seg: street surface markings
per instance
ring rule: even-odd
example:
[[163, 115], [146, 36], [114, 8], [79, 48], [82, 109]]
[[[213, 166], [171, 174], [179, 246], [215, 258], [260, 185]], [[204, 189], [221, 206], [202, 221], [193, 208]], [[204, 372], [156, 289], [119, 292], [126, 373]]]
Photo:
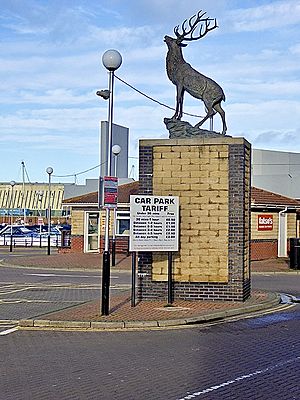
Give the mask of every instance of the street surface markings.
[[212, 392], [225, 387], [256, 376], [262, 374], [267, 373], [274, 370], [278, 368], [280, 368], [286, 365], [295, 363], [300, 361], [300, 356], [294, 358], [286, 360], [270, 366], [263, 369], [260, 369], [244, 375], [239, 376], [231, 380], [218, 384], [215, 385], [205, 389], [200, 389], [199, 391], [192, 393], [180, 398], [177, 399], [179, 400], [188, 400], [196, 398], [201, 396], [202, 395]]
[[[0, 282], [0, 304], [4, 306], [10, 304], [34, 304], [41, 303], [50, 304], [56, 301], [51, 300], [38, 299], [40, 293], [44, 293], [46, 291], [70, 290], [91, 291], [95, 290], [100, 291], [101, 285], [99, 284], [77, 283], [78, 284], [68, 283], [24, 283]], [[128, 290], [131, 286], [128, 284], [116, 284], [111, 286], [111, 290]], [[23, 297], [28, 293], [34, 293], [34, 299], [29, 299]], [[74, 300], [65, 300], [64, 298], [63, 303], [74, 303]], [[14, 297], [10, 295], [16, 295]]]
[[[83, 290], [100, 290], [102, 284], [93, 284], [79, 283], [75, 284], [71, 283], [54, 283], [50, 284], [44, 283], [31, 284], [25, 283], [23, 284], [17, 284], [3, 287], [5, 286], [0, 287], [0, 296], [6, 296], [10, 294], [29, 291], [36, 291], [37, 293], [41, 290], [46, 290], [67, 289], [72, 290], [76, 289]], [[131, 284], [114, 284], [109, 287], [115, 290], [123, 290], [131, 288]]]
[[13, 327], [8, 329], [7, 329], [1, 332], [0, 331], [0, 336], [4, 336], [14, 332], [18, 330], [18, 327]]
[[2, 292], [0, 294], [1, 295], [6, 295], [10, 294], [24, 291], [29, 290], [33, 288], [32, 286], [26, 286], [28, 287], [19, 288], [19, 289], [8, 288], [9, 289], [13, 289], [8, 291]]
[[166, 306], [167, 307], [162, 307], [154, 308], [155, 310], [164, 311], [172, 312], [181, 311], [187, 311], [191, 309], [190, 307], [173, 306], [170, 307]]
[[[0, 304], [4, 304], [4, 305], [8, 304], [12, 304], [29, 303], [39, 303], [37, 304], [43, 303], [45, 304], [56, 303], [56, 301], [35, 299], [31, 300], [27, 299], [22, 299], [9, 299], [1, 300], [0, 298]], [[74, 301], [70, 300], [64, 300], [61, 302], [66, 303], [74, 303]]]
[[[45, 273], [24, 273], [23, 275], [31, 276], [44, 277], [64, 277], [81, 278], [101, 278], [101, 275], [82, 275], [64, 274]], [[119, 277], [117, 276], [112, 276], [109, 278], [114, 279], [119, 279]]]

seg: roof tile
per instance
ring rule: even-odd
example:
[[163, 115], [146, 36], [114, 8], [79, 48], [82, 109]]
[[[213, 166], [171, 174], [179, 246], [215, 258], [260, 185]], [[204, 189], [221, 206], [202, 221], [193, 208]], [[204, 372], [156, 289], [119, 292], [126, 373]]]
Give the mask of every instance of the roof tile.
[[285, 206], [289, 206], [300, 207], [300, 201], [276, 193], [270, 192], [260, 188], [252, 187], [251, 190], [251, 201], [252, 205], [272, 205], [276, 206], [280, 205]]
[[[121, 203], [129, 203], [130, 199], [130, 195], [133, 195], [138, 194], [139, 188], [139, 183], [138, 181], [134, 181], [127, 184], [120, 185], [118, 188], [118, 202]], [[98, 203], [98, 192], [93, 192], [86, 194], [67, 199], [63, 201], [63, 204], [93, 204]]]
[[[300, 201], [282, 195], [267, 191], [263, 189], [252, 187], [251, 190], [251, 201], [252, 205], [260, 205], [289, 206], [300, 207]], [[129, 203], [130, 199], [130, 195], [134, 195], [138, 194], [139, 190], [139, 181], [135, 181], [127, 184], [120, 185], [119, 188], [118, 199], [119, 203]], [[65, 204], [93, 204], [98, 203], [98, 192], [93, 192], [87, 194], [67, 199], [62, 202]]]

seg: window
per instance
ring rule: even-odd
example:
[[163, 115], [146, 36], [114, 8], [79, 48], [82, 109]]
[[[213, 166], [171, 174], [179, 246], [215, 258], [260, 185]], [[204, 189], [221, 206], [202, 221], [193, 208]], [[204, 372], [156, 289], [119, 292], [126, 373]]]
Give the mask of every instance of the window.
[[130, 222], [130, 212], [128, 211], [117, 211], [117, 229], [116, 234], [119, 235], [129, 236]]

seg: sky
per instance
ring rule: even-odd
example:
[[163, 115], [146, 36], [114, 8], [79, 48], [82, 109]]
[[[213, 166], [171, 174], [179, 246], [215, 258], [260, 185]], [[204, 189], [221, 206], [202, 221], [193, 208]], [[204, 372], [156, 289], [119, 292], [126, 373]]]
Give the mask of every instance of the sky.
[[[108, 74], [102, 63], [102, 54], [109, 49], [117, 49], [122, 55], [122, 66], [115, 72], [117, 76], [143, 93], [170, 107], [175, 107], [175, 87], [166, 75], [165, 61], [167, 49], [163, 39], [165, 35], [174, 36], [173, 29], [200, 10], [207, 11], [207, 16], [217, 19], [219, 28], [210, 32], [201, 40], [190, 42], [183, 50], [185, 60], [197, 70], [215, 80], [224, 90], [226, 97], [224, 107], [229, 136], [246, 138], [254, 148], [300, 152], [300, 0], [183, 0], [50, 0], [0, 0], [0, 182], [22, 181], [21, 162], [26, 165], [26, 182], [47, 182], [48, 176], [45, 171], [49, 165], [53, 168], [53, 182], [84, 184], [85, 179], [98, 178], [99, 171], [99, 123], [108, 119], [108, 102], [97, 96], [95, 91], [108, 88]], [[169, 138], [162, 119], [174, 115], [171, 110], [143, 96], [115, 78], [113, 123], [128, 127], [130, 132], [129, 168], [130, 176], [138, 180], [138, 139]], [[205, 115], [204, 103], [186, 94], [183, 111], [198, 115]], [[181, 119], [195, 125], [201, 118], [185, 116]], [[214, 130], [221, 131], [220, 119], [217, 115], [214, 119]], [[209, 121], [202, 128], [209, 129]]]

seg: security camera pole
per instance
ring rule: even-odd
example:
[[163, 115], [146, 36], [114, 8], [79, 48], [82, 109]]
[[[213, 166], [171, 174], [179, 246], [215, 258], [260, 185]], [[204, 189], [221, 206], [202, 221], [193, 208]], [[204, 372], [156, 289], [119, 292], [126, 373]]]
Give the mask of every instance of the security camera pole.
[[[102, 57], [102, 62], [104, 66], [109, 72], [109, 99], [108, 126], [108, 141], [107, 164], [106, 168], [107, 176], [111, 177], [112, 139], [113, 111], [113, 95], [114, 75], [114, 71], [118, 69], [122, 62], [121, 54], [115, 50], [107, 50]], [[105, 245], [103, 254], [102, 287], [102, 294], [101, 315], [109, 315], [109, 298], [110, 276], [110, 260], [109, 237], [110, 213], [109, 207], [106, 208], [105, 229]], [[104, 98], [107, 98], [107, 90], [97, 92], [97, 94]]]

